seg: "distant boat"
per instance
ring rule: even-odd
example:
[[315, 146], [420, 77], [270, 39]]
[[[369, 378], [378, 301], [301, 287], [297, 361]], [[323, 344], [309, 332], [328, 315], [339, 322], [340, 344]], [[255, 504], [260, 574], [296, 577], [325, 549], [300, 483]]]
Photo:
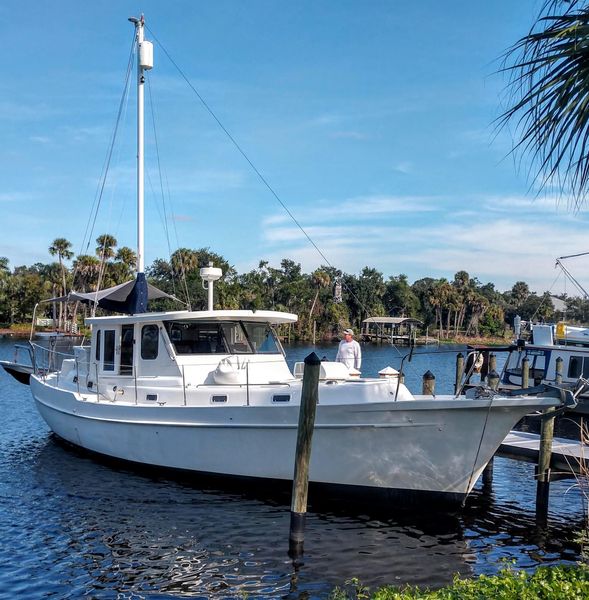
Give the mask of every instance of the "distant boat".
[[[36, 370], [30, 378], [30, 387], [39, 412], [57, 436], [85, 449], [132, 462], [220, 475], [273, 480], [292, 480], [304, 365], [296, 364], [294, 377], [272, 326], [296, 322], [297, 315], [277, 311], [213, 310], [214, 282], [222, 276], [221, 270], [211, 265], [201, 268], [201, 276], [208, 289], [208, 310], [147, 313], [148, 291], [143, 266], [143, 90], [145, 71], [153, 67], [153, 46], [144, 39], [144, 18], [132, 19], [136, 29], [138, 68], [138, 260], [136, 281], [114, 298], [106, 294], [97, 304], [127, 314], [87, 319], [92, 331], [89, 345], [76, 347], [58, 370]], [[399, 379], [399, 374], [389, 369], [382, 378], [356, 378], [343, 363], [323, 362], [320, 367], [319, 397], [310, 469], [310, 481], [360, 493], [409, 494], [434, 494], [451, 501], [462, 502], [513, 425], [528, 412], [557, 405], [559, 400], [549, 397], [498, 394], [488, 389], [471, 391], [465, 395], [414, 396]]]
[[[541, 324], [531, 325], [531, 341], [520, 340], [508, 348], [508, 356], [501, 377], [501, 385], [521, 387], [522, 383], [522, 364], [524, 359], [528, 359], [530, 385], [545, 383], [555, 384], [557, 380], [556, 366], [558, 357], [562, 359], [562, 384], [567, 385], [572, 388], [578, 384], [580, 376], [589, 380], [589, 328], [568, 325], [562, 321], [556, 324]], [[575, 412], [589, 414], [589, 393], [580, 393], [579, 402], [574, 409]]]
[[24, 384], [29, 385], [30, 381], [30, 377], [34, 371], [34, 367], [20, 363], [14, 362], [12, 361], [0, 360], [0, 365], [4, 370], [18, 381]]

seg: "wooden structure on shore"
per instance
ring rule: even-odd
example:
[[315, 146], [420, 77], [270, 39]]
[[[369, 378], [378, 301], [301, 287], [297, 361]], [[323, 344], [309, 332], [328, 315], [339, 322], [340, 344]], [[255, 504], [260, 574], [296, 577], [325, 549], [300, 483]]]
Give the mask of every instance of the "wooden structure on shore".
[[437, 338], [432, 338], [427, 335], [427, 329], [425, 337], [418, 335], [418, 330], [423, 327], [423, 322], [417, 319], [401, 317], [369, 317], [362, 321], [362, 328], [360, 334], [362, 340], [377, 343], [390, 343], [396, 345], [404, 345], [408, 346], [421, 345], [438, 342]]

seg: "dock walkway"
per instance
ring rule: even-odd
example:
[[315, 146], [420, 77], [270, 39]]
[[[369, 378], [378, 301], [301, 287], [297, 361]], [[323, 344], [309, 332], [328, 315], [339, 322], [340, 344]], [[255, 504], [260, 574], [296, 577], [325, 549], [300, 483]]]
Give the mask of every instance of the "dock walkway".
[[[585, 469], [589, 469], [589, 445], [583, 444], [579, 441], [560, 438], [553, 438], [551, 461], [552, 479], [578, 476]], [[505, 438], [496, 455], [522, 461], [538, 463], [540, 436], [537, 434], [512, 430]]]

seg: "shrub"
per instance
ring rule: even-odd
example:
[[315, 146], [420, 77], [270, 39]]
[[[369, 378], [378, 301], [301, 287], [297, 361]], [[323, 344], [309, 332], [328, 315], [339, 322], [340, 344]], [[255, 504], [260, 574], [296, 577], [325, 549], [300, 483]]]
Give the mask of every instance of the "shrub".
[[349, 581], [344, 589], [336, 588], [330, 596], [330, 600], [357, 600], [370, 598], [374, 600], [479, 600], [490, 598], [497, 600], [581, 600], [589, 598], [589, 567], [583, 565], [571, 566], [540, 567], [533, 573], [508, 569], [502, 570], [498, 575], [490, 576], [482, 575], [472, 579], [455, 578], [453, 584], [437, 590], [421, 590], [416, 587], [407, 586], [403, 588], [388, 586], [379, 589], [372, 593], [355, 579]]

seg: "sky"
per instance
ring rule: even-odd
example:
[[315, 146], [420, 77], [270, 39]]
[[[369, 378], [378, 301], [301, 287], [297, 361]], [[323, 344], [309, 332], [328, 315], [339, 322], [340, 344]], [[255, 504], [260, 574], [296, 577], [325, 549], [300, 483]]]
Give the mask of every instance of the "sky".
[[[135, 248], [135, 99], [133, 95], [124, 106], [96, 223], [88, 229], [119, 107], [134, 30], [127, 17], [146, 14], [146, 38], [154, 41], [154, 69], [149, 73], [146, 104], [146, 264], [180, 247], [207, 248], [222, 255], [241, 273], [255, 268], [262, 259], [276, 267], [288, 257], [310, 272], [327, 261], [344, 272], [359, 274], [364, 266], [376, 267], [387, 278], [404, 272], [412, 282], [424, 276], [450, 278], [461, 269], [502, 291], [523, 279], [534, 291], [575, 294], [554, 266], [556, 257], [589, 250], [586, 234], [589, 209], [572, 210], [566, 199], [546, 191], [539, 196], [524, 161], [513, 159], [511, 133], [494, 125], [505, 106], [505, 77], [499, 73], [503, 52], [530, 29], [541, 3], [536, 0], [480, 2], [309, 1], [253, 0], [106, 2], [4, 0], [0, 5], [0, 51], [3, 57], [0, 80], [0, 256], [8, 256], [11, 266], [53, 261], [47, 250], [54, 238], [67, 237], [76, 253], [94, 253], [96, 236], [108, 231], [123, 245]], [[194, 87], [323, 254], [318, 253], [187, 85], [177, 67]], [[576, 278], [589, 285], [589, 256], [565, 262]]]

